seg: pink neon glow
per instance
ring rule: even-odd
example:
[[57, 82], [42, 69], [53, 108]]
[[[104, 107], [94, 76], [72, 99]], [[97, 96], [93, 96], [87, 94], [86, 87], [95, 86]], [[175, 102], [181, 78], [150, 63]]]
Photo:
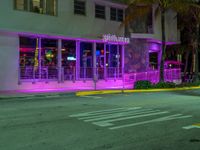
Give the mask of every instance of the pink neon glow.
[[[73, 83], [72, 81], [67, 81], [63, 83], [58, 84], [58, 82], [56, 81], [52, 81], [48, 83], [42, 82], [38, 82], [34, 84], [33, 84], [30, 82], [25, 82], [23, 83], [19, 86], [20, 90], [18, 91], [23, 92], [27, 92], [25, 93], [31, 92], [29, 93], [36, 92], [38, 93], [43, 92], [53, 92], [76, 91], [89, 90], [93, 90], [95, 89], [95, 85], [93, 81], [91, 80], [89, 81], [84, 82], [82, 81], [77, 81]], [[96, 83], [96, 90], [111, 89], [121, 89], [123, 88], [123, 84], [122, 80], [112, 80], [104, 81], [106, 80], [101, 80]]]
[[[157, 83], [159, 82], [160, 72], [155, 70], [156, 71], [150, 71], [146, 72], [136, 73], [126, 74], [125, 77], [126, 82], [130, 82], [133, 83], [140, 80], [147, 80], [152, 82], [153, 83]], [[165, 69], [164, 71], [164, 75], [165, 81], [172, 82], [179, 80], [181, 80], [181, 70], [180, 68], [176, 69], [178, 68], [174, 69]]]
[[[148, 41], [154, 43], [162, 44], [162, 41], [157, 39], [151, 39], [147, 38]], [[167, 45], [174, 45], [179, 43], [177, 42], [175, 42], [169, 41], [164, 43]]]
[[[24, 82], [20, 85], [19, 86], [20, 92], [56, 92], [75, 91], [90, 90], [94, 90], [95, 88], [95, 84], [92, 79], [91, 80], [85, 81], [77, 81], [73, 82], [71, 81], [67, 81], [63, 83], [59, 83], [56, 81], [51, 81], [47, 83], [43, 82], [37, 82], [34, 84], [30, 82]], [[156, 71], [152, 71], [137, 73], [125, 74], [125, 77], [124, 84], [122, 79], [118, 79], [118, 80], [111, 79], [107, 81], [103, 80], [98, 80], [96, 84], [96, 90], [111, 89], [124, 89], [122, 88], [128, 89], [132, 89], [135, 82], [141, 80], [148, 80], [152, 82], [152, 83], [156, 83], [159, 82], [159, 71], [155, 70]], [[175, 81], [179, 81], [181, 78], [181, 69], [165, 69], [164, 73], [165, 81], [173, 82]]]

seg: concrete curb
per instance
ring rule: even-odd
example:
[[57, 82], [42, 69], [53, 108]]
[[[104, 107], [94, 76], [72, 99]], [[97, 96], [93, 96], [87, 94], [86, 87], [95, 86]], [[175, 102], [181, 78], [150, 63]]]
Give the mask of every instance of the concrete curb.
[[22, 93], [12, 94], [7, 94], [0, 96], [0, 100], [14, 99], [18, 98], [16, 99], [22, 99], [30, 97], [34, 98], [38, 97], [36, 98], [42, 98], [48, 96], [53, 96], [57, 95], [59, 96], [63, 96], [68, 95], [66, 96], [72, 95], [70, 96], [74, 96], [77, 94], [74, 92], [68, 92], [70, 93], [60, 92], [61, 93], [57, 92], [55, 93], [32, 93], [26, 94]]
[[88, 91], [76, 92], [76, 96], [82, 96], [97, 95], [112, 94], [128, 93], [141, 93], [156, 92], [164, 92], [177, 91], [192, 90], [196, 89], [200, 89], [200, 86], [196, 86], [194, 87], [190, 87], [176, 88], [160, 89], [149, 89], [133, 90], [108, 90], [92, 91]]

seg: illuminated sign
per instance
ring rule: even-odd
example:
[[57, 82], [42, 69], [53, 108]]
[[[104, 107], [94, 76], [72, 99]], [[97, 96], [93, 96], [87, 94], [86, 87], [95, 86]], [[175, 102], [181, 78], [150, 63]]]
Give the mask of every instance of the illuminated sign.
[[130, 38], [123, 37], [119, 37], [115, 35], [107, 34], [105, 35], [103, 35], [103, 41], [108, 42], [121, 42], [127, 44], [131, 43], [130, 42]]
[[67, 57], [67, 60], [74, 61], [77, 59], [74, 57]]

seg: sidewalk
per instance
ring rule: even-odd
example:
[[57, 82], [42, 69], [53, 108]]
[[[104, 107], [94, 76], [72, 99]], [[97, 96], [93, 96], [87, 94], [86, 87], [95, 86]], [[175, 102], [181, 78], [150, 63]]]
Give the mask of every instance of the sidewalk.
[[4, 99], [19, 98], [33, 97], [42, 96], [40, 97], [47, 95], [53, 95], [57, 94], [62, 95], [68, 94], [75, 95], [76, 92], [78, 92], [78, 90], [58, 89], [60, 90], [56, 89], [50, 89], [46, 90], [27, 90], [5, 91], [0, 91], [0, 99]]
[[69, 94], [78, 95], [75, 93], [83, 92], [87, 92], [91, 93], [95, 92], [104, 91], [103, 93], [105, 93], [111, 91], [120, 91], [123, 89], [120, 87], [116, 87], [112, 88], [99, 88], [95, 90], [94, 88], [80, 88], [82, 89], [76, 88], [68, 88], [52, 89], [43, 89], [27, 90], [23, 90], [7, 91], [0, 91], [0, 99], [17, 98], [24, 97], [22, 98], [27, 97], [38, 96], [47, 95], [64, 94]]
[[80, 90], [76, 89], [72, 90], [66, 89], [57, 89], [39, 90], [32, 90], [14, 91], [0, 91], [0, 100], [3, 99], [21, 98], [34, 97], [52, 96], [55, 95], [67, 95], [80, 96], [99, 95], [106, 94], [110, 94], [129, 93], [139, 93], [158, 92], [163, 92], [178, 91], [191, 90], [200, 89], [200, 86], [196, 86], [194, 87], [188, 87], [178, 88], [160, 89], [141, 89], [137, 90], [135, 89], [131, 90], [125, 89], [126, 90], [120, 89], [110, 89], [91, 90]]

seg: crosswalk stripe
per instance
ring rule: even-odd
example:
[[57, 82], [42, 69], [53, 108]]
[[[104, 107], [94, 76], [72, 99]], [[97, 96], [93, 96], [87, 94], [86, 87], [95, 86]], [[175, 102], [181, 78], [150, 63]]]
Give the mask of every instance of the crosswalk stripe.
[[151, 109], [145, 109], [131, 108], [133, 109], [119, 110], [121, 111], [111, 112], [101, 113], [88, 116], [81, 117], [78, 119], [83, 120], [98, 118], [110, 116], [120, 114], [124, 114], [133, 113], [136, 112], [134, 113], [138, 112], [143, 111], [147, 110], [145, 111], [149, 110], [153, 110]]
[[142, 110], [134, 112], [122, 113], [108, 115], [104, 117], [89, 119], [83, 121], [88, 122], [94, 121], [103, 120], [115, 118], [123, 117], [137, 115], [151, 113], [155, 112], [159, 112], [161, 110], [150, 110], [144, 111], [146, 110]]
[[92, 116], [93, 115], [105, 113], [118, 111], [121, 110], [135, 109], [139, 109], [142, 107], [133, 107], [131, 108], [121, 108], [109, 109], [97, 111], [94, 111], [82, 113], [71, 115], [68, 117], [77, 117]]
[[[150, 123], [166, 121], [172, 120], [179, 119], [189, 118], [193, 116], [189, 115], [176, 114], [167, 116], [163, 114], [167, 114], [170, 112], [166, 111], [162, 111], [157, 109], [144, 108], [140, 107], [133, 107], [125, 108], [127, 107], [123, 108], [120, 108], [108, 109], [96, 111], [87, 112], [70, 115], [70, 117], [77, 117], [77, 119], [82, 120], [85, 122], [90, 122], [95, 125], [103, 127], [109, 127], [109, 129], [113, 130], [123, 128], [141, 125]], [[125, 120], [129, 120], [130, 119], [136, 119], [134, 122], [135, 123], [126, 124], [122, 124], [123, 122], [119, 123], [122, 125], [118, 125], [113, 122], [116, 122]], [[192, 125], [194, 126], [183, 127], [184, 129], [188, 129], [196, 127], [196, 128], [200, 128], [200, 124], [196, 124], [196, 126]], [[152, 119], [148, 120], [149, 118], [149, 116], [157, 116], [155, 115], [160, 115], [164, 117], [153, 117], [157, 119]], [[135, 122], [137, 121], [137, 118], [144, 118], [144, 120], [140, 122]]]
[[146, 121], [139, 122], [130, 124], [123, 125], [119, 126], [111, 127], [108, 129], [115, 130], [113, 129], [118, 129], [122, 128], [135, 126], [140, 125], [151, 123], [155, 122], [159, 122], [172, 120], [179, 119], [183, 119], [193, 117], [190, 115], [184, 116], [180, 116], [183, 114], [177, 114], [173, 115], [165, 117], [154, 119]]
[[126, 117], [114, 119], [104, 121], [94, 122], [93, 123], [93, 124], [104, 127], [108, 126], [112, 126], [113, 124], [111, 122], [119, 121], [131, 119], [136, 118], [147, 117], [148, 116], [159, 115], [169, 113], [168, 111], [164, 111], [162, 112], [158, 112], [141, 115], [138, 115]]

